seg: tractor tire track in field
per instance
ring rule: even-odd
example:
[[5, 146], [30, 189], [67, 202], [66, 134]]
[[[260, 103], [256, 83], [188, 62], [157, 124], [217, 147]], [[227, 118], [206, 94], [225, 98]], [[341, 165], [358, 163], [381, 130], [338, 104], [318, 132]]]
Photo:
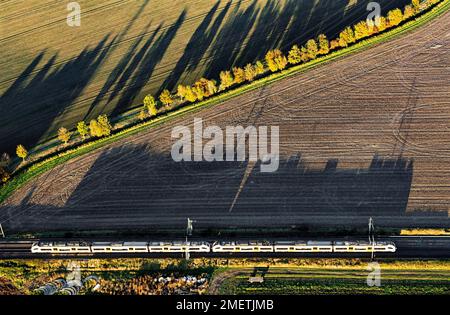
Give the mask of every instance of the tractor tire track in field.
[[[411, 33], [350, 56], [285, 79], [211, 107], [187, 114], [68, 162], [30, 182], [11, 196], [3, 205], [0, 220], [7, 229], [19, 231], [58, 230], [183, 228], [187, 217], [195, 219], [197, 227], [283, 227], [311, 225], [362, 227], [371, 215], [379, 226], [404, 227], [432, 226], [449, 228], [450, 190], [450, 97], [450, 56], [445, 53], [450, 47], [450, 37], [446, 36], [450, 25], [450, 11]], [[170, 156], [172, 127], [182, 125], [192, 128], [195, 117], [203, 119], [204, 126], [216, 125], [222, 127], [239, 125], [280, 126], [280, 170], [272, 174], [260, 174], [258, 163], [253, 166], [239, 162], [173, 162]]]

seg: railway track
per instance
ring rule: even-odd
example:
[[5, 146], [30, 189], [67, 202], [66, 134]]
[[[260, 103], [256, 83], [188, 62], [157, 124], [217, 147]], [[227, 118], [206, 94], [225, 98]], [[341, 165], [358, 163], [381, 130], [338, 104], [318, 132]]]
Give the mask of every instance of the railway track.
[[[395, 243], [398, 250], [394, 253], [387, 252], [383, 253], [379, 252], [375, 253], [374, 258], [387, 259], [450, 259], [450, 236], [403, 236], [397, 236], [393, 237], [381, 237], [376, 241], [390, 241]], [[77, 259], [112, 258], [181, 258], [185, 257], [185, 253], [97, 253], [75, 254], [57, 253], [59, 254], [31, 253], [31, 247], [33, 243], [40, 240], [28, 240], [14, 241], [10, 241], [0, 241], [0, 259], [54, 259], [58, 258]], [[307, 253], [291, 252], [287, 253], [263, 252], [248, 253], [243, 252], [235, 253], [223, 253], [219, 252], [199, 253], [190, 252], [190, 258], [197, 258], [201, 257], [218, 258], [298, 258], [302, 257], [307, 258], [371, 258], [371, 253], [341, 253], [335, 252]], [[279, 239], [273, 239], [269, 241], [276, 241]], [[197, 237], [195, 241], [201, 241]], [[96, 241], [94, 240], [83, 240], [86, 241]], [[63, 241], [61, 238], [57, 241]]]

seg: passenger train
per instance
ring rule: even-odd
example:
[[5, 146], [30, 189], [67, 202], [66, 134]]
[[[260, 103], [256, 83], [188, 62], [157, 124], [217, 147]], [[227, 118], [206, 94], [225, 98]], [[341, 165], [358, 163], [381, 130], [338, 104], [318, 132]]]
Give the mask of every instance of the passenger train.
[[371, 243], [363, 241], [280, 241], [272, 242], [250, 241], [224, 241], [211, 243], [205, 242], [198, 242], [169, 241], [165, 242], [56, 242], [37, 242], [32, 244], [31, 253], [63, 254], [67, 253], [74, 254], [97, 253], [183, 253], [187, 252], [196, 253], [293, 253], [333, 253], [390, 252], [396, 252], [396, 245], [392, 242], [375, 242]]

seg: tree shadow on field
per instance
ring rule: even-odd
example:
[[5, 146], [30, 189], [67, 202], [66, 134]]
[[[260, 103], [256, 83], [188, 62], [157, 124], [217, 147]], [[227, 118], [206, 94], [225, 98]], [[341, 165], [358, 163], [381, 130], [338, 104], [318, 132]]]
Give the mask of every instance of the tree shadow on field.
[[[109, 75], [107, 79], [99, 93], [96, 97], [88, 110], [85, 115], [84, 120], [88, 118], [94, 109], [108, 93], [111, 88], [115, 85], [126, 69], [130, 59], [135, 53], [137, 48], [144, 38], [147, 33], [151, 24], [151, 20], [144, 29], [144, 30], [133, 42], [126, 52], [113, 69]], [[129, 23], [120, 33], [116, 38], [116, 42], [120, 43], [124, 39], [128, 32], [135, 23], [136, 21], [141, 15], [147, 5], [149, 4], [150, 0], [145, 0], [139, 9], [132, 18]]]
[[20, 143], [28, 147], [32, 147], [37, 144], [40, 138], [48, 131], [54, 120], [64, 113], [67, 108], [74, 103], [77, 98], [91, 81], [95, 73], [103, 63], [111, 47], [113, 41], [108, 42], [109, 35], [107, 35], [93, 48], [86, 47], [78, 56], [63, 64], [56, 64], [58, 54], [52, 55], [40, 69], [36, 68], [45, 55], [44, 51], [39, 54], [22, 73], [6, 92], [0, 98], [0, 141], [3, 151], [14, 153], [14, 146]]
[[219, 12], [217, 17], [213, 18], [219, 7], [220, 1], [218, 1], [209, 11], [195, 31], [193, 33], [182, 55], [168, 77], [164, 81], [160, 88], [159, 93], [165, 88], [172, 90], [176, 87], [181, 77], [195, 70], [201, 62], [204, 55], [212, 43], [231, 5], [231, 1], [228, 1], [225, 7]]
[[[258, 60], [262, 60], [267, 51], [274, 48], [280, 48], [287, 52], [293, 44], [303, 45], [309, 38], [316, 38], [319, 34], [324, 33], [330, 39], [336, 38], [344, 27], [366, 19], [369, 13], [366, 8], [370, 0], [356, 1], [353, 6], [348, 0], [322, 0], [318, 1], [302, 0], [269, 1], [262, 7], [258, 1], [254, 0], [247, 8], [241, 8], [243, 1], [240, 1], [228, 17], [218, 33], [211, 49], [212, 53], [207, 64], [205, 75], [212, 78], [217, 78], [220, 71], [229, 69], [234, 66], [244, 67], [248, 63], [252, 63]], [[382, 14], [395, 7], [405, 5], [410, 0], [398, 0], [394, 1], [382, 0], [380, 4], [382, 9]]]
[[[130, 20], [126, 27], [116, 36], [109, 41], [110, 34], [106, 36], [92, 48], [88, 46], [77, 56], [67, 61], [59, 62], [57, 53], [44, 59], [46, 51], [41, 51], [0, 98], [0, 152], [8, 152], [13, 153], [16, 145], [20, 143], [31, 149], [48, 133], [54, 135], [60, 126], [52, 127], [52, 123], [64, 113], [68, 108], [76, 103], [77, 99], [91, 82], [97, 72], [117, 46], [116, 44], [122, 41], [129, 30], [134, 24], [150, 1], [145, 0], [136, 13]], [[113, 84], [115, 80], [114, 75], [119, 76], [125, 63], [123, 59], [113, 71], [108, 80], [107, 84]], [[86, 119], [97, 103], [98, 99], [96, 99], [84, 118]], [[105, 92], [105, 88], [100, 91], [99, 98]], [[39, 66], [45, 60], [44, 64]]]
[[120, 78], [107, 102], [111, 102], [124, 89], [117, 104], [112, 113], [112, 116], [118, 115], [131, 106], [137, 102], [136, 98], [152, 76], [154, 69], [164, 56], [170, 44], [175, 37], [177, 32], [183, 23], [186, 17], [186, 10], [183, 10], [175, 23], [162, 33], [154, 40], [155, 36], [158, 32], [161, 26], [154, 33], [145, 43], [143, 47], [136, 54]]
[[[314, 224], [319, 217], [326, 225], [344, 224], [351, 226], [359, 226], [371, 216], [389, 218], [384, 224], [390, 225], [392, 220], [401, 218], [404, 225], [417, 226], [417, 214], [406, 213], [414, 168], [412, 160], [403, 158], [387, 159], [375, 156], [367, 169], [338, 169], [339, 161], [331, 158], [322, 170], [309, 168], [299, 155], [280, 161], [280, 168], [275, 173], [261, 173], [259, 163], [250, 169], [247, 162], [174, 162], [170, 156], [152, 151], [149, 147], [141, 145], [125, 145], [118, 148], [109, 149], [101, 154], [71, 194], [62, 208], [29, 203], [29, 195], [26, 204], [2, 207], [0, 219], [8, 229], [35, 230], [39, 229], [66, 230], [157, 228], [163, 229], [184, 228], [188, 217], [196, 220], [196, 226], [206, 228], [237, 226], [253, 228], [268, 226], [277, 227], [287, 227], [300, 223]], [[439, 226], [448, 226], [448, 218], [446, 210], [427, 214], [427, 219]], [[61, 192], [52, 192], [57, 197]]]

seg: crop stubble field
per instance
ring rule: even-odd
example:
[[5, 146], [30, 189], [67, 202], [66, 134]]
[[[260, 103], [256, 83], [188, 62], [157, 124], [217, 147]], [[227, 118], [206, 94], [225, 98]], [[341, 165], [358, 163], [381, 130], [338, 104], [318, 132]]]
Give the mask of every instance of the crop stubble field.
[[[114, 117], [129, 109], [139, 105], [146, 93], [157, 93], [164, 88], [174, 89], [178, 83], [189, 84], [203, 76], [218, 78], [219, 71], [229, 69], [234, 65], [243, 67], [246, 63], [261, 59], [270, 48], [277, 47], [287, 50], [295, 43], [300, 43], [322, 32], [333, 38], [345, 26], [366, 18], [366, 1], [328, 0], [313, 1], [305, 0], [282, 0], [278, 1], [258, 0], [221, 1], [211, 0], [170, 1], [142, 0], [111, 0], [105, 1], [79, 0], [82, 10], [81, 27], [70, 27], [66, 25], [67, 3], [63, 1], [45, 0], [22, 0], [18, 1], [3, 1], [0, 10], [0, 74], [0, 150], [13, 154], [15, 146], [20, 143], [30, 148], [55, 136], [57, 129], [62, 126], [73, 129], [78, 121], [91, 119], [104, 112]], [[403, 5], [408, 0], [382, 1], [382, 8], [384, 12], [397, 5]]]
[[[449, 12], [412, 33], [335, 62], [283, 80], [212, 107], [174, 119], [170, 122], [123, 140], [59, 166], [31, 182], [11, 196], [2, 206], [0, 220], [8, 230], [18, 231], [159, 228], [183, 227], [187, 217], [195, 218], [199, 227], [280, 227], [308, 225], [341, 225], [357, 227], [365, 225], [369, 216], [375, 217], [376, 225], [400, 227], [432, 226], [449, 227], [450, 161], [450, 55]], [[204, 124], [224, 127], [228, 125], [280, 125], [280, 148], [282, 159], [279, 171], [272, 174], [260, 174], [258, 166], [237, 162], [195, 162], [175, 163], [170, 159], [171, 131], [175, 125], [191, 125], [195, 116], [203, 118]]]

